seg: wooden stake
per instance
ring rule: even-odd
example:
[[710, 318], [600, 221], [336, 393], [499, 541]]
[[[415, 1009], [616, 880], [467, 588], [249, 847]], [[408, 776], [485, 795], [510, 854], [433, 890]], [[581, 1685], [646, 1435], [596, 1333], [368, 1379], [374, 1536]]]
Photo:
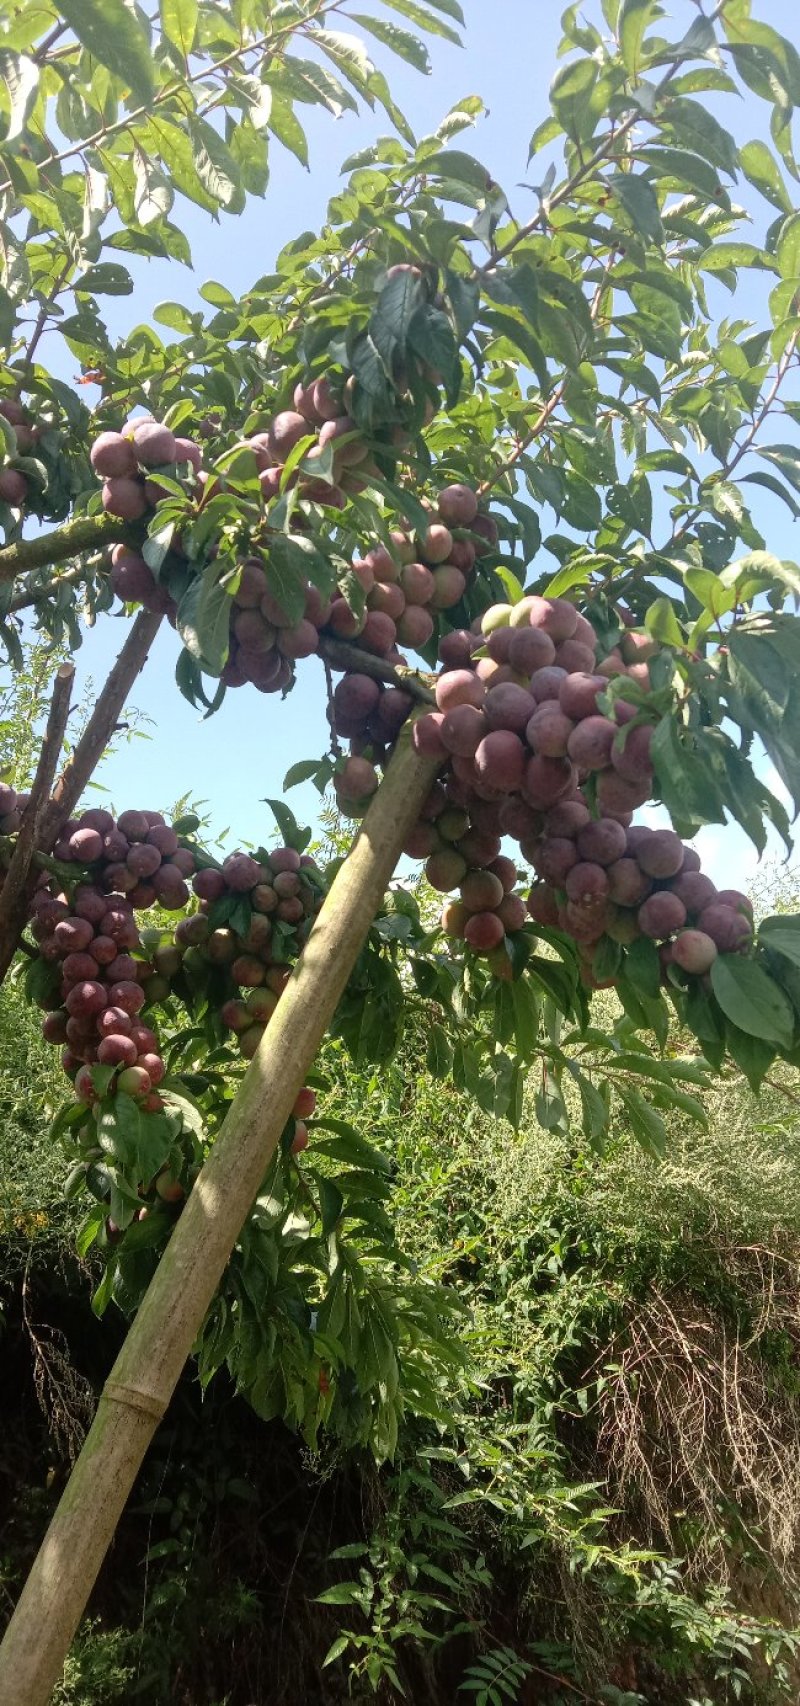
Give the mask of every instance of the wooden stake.
[[407, 724], [383, 781], [370, 806], [350, 854], [338, 874], [178, 1222], [101, 1397], [97, 1414], [34, 1564], [0, 1650], [0, 1701], [5, 1706], [46, 1706], [148, 1446], [167, 1407], [296, 1098], [326, 1032], [408, 834], [436, 774], [438, 761], [414, 753]]

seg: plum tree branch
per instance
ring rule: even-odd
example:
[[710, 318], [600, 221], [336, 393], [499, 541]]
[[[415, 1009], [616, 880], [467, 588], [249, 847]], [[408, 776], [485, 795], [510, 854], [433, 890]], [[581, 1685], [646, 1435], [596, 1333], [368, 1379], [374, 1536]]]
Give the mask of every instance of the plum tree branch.
[[[162, 619], [160, 614], [143, 610], [132, 624], [129, 634], [96, 702], [85, 728], [49, 799], [37, 815], [37, 827], [32, 852], [49, 853], [79, 800], [112, 737], [132, 686], [144, 666]], [[29, 905], [39, 872], [31, 857], [25, 879], [4, 912], [2, 937], [0, 941], [0, 983], [6, 975], [26, 925]]]
[[5, 614], [9, 615], [44, 602], [57, 595], [61, 587], [78, 585], [89, 577], [91, 567], [82, 562], [38, 586], [25, 585], [9, 600], [5, 607]]
[[323, 636], [320, 641], [320, 655], [335, 669], [358, 672], [403, 691], [422, 704], [435, 704], [434, 694], [429, 683], [434, 677], [426, 678], [413, 669], [391, 665], [385, 660], [363, 651], [356, 646], [340, 640]]
[[126, 522], [112, 515], [103, 514], [92, 516], [79, 516], [50, 532], [33, 538], [20, 540], [0, 550], [0, 583], [8, 583], [27, 570], [52, 565], [89, 550], [97, 550], [105, 545], [120, 542], [139, 547], [147, 533], [140, 524]]
[[55, 676], [47, 721], [29, 801], [24, 814], [0, 895], [0, 966], [5, 970], [13, 957], [19, 940], [18, 915], [21, 907], [27, 912], [29, 881], [39, 871], [32, 871], [32, 863], [40, 832], [41, 819], [51, 791], [66, 729], [75, 672], [74, 663], [66, 662], [59, 666]]

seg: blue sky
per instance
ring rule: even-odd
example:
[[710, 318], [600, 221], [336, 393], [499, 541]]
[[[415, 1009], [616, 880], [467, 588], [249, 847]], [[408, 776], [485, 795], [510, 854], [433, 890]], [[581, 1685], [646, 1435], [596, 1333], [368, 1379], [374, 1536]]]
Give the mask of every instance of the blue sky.
[[[287, 767], [322, 750], [326, 733], [322, 673], [314, 659], [299, 665], [297, 686], [283, 705], [248, 688], [228, 694], [218, 715], [203, 723], [178, 693], [173, 679], [178, 646], [174, 632], [166, 627], [131, 698], [151, 722], [148, 740], [134, 740], [106, 761], [97, 775], [118, 810], [133, 805], [163, 809], [187, 793], [210, 802], [215, 833], [230, 827], [231, 841], [271, 839], [272, 819], [263, 797], [279, 794]], [[543, 0], [463, 0], [466, 23], [464, 51], [434, 39], [431, 43], [432, 75], [424, 78], [395, 60], [386, 66], [394, 94], [419, 136], [431, 131], [454, 102], [467, 94], [481, 94], [489, 113], [462, 141], [486, 163], [522, 217], [530, 199], [517, 185], [525, 178], [529, 136], [547, 112], [547, 86], [555, 68], [562, 5]], [[302, 112], [310, 138], [310, 172], [274, 142], [271, 183], [263, 205], [250, 200], [241, 218], [222, 217], [218, 225], [188, 203], [174, 214], [188, 234], [194, 257], [194, 272], [160, 260], [135, 263], [135, 296], [105, 301], [115, 333], [148, 319], [157, 303], [170, 298], [195, 308], [197, 286], [213, 278], [239, 293], [271, 265], [287, 239], [322, 222], [328, 198], [338, 189], [340, 161], [388, 127], [379, 114], [344, 115], [338, 122], [313, 107]], [[739, 832], [709, 829], [697, 841], [711, 872], [727, 884], [744, 882], [754, 868], [755, 855]], [[100, 683], [126, 634], [124, 622], [105, 617], [87, 637], [78, 658], [79, 680]], [[769, 510], [769, 548], [780, 556], [798, 555], [798, 538], [786, 510], [777, 505]], [[797, 0], [755, 0], [754, 13], [790, 37], [797, 36]], [[752, 97], [740, 104], [741, 138], [765, 133], [765, 108]], [[312, 822], [319, 798], [308, 784], [292, 791], [288, 799], [300, 818]], [[697, 13], [687, 0], [676, 0], [669, 10], [685, 28]], [[594, 20], [601, 10], [596, 0], [587, 0], [586, 13]], [[754, 305], [739, 297], [735, 312], [746, 314]], [[44, 357], [56, 361], [55, 345]]]

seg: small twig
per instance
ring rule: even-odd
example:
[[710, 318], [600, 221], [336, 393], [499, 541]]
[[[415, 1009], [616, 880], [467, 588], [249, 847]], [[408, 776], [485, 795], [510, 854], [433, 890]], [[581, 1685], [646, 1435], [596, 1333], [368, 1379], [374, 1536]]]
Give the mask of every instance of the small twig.
[[49, 797], [62, 747], [70, 705], [75, 667], [71, 662], [60, 665], [55, 676], [49, 712], [29, 801], [24, 813], [14, 849], [0, 895], [0, 963], [9, 963], [15, 952], [20, 932], [17, 926], [17, 915], [21, 900], [26, 898], [33, 856], [39, 834], [41, 818]]

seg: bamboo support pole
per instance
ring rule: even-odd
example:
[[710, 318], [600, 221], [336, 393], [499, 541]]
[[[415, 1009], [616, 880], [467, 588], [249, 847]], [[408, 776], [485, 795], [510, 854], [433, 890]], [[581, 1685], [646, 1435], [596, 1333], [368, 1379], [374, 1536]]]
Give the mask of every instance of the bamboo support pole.
[[408, 834], [438, 769], [437, 760], [415, 754], [406, 724], [384, 780], [370, 806], [350, 854], [341, 867], [215, 1143], [194, 1186], [99, 1401], [96, 1416], [31, 1571], [0, 1649], [0, 1706], [46, 1706], [148, 1446], [164, 1414], [297, 1095], [323, 1039]]

